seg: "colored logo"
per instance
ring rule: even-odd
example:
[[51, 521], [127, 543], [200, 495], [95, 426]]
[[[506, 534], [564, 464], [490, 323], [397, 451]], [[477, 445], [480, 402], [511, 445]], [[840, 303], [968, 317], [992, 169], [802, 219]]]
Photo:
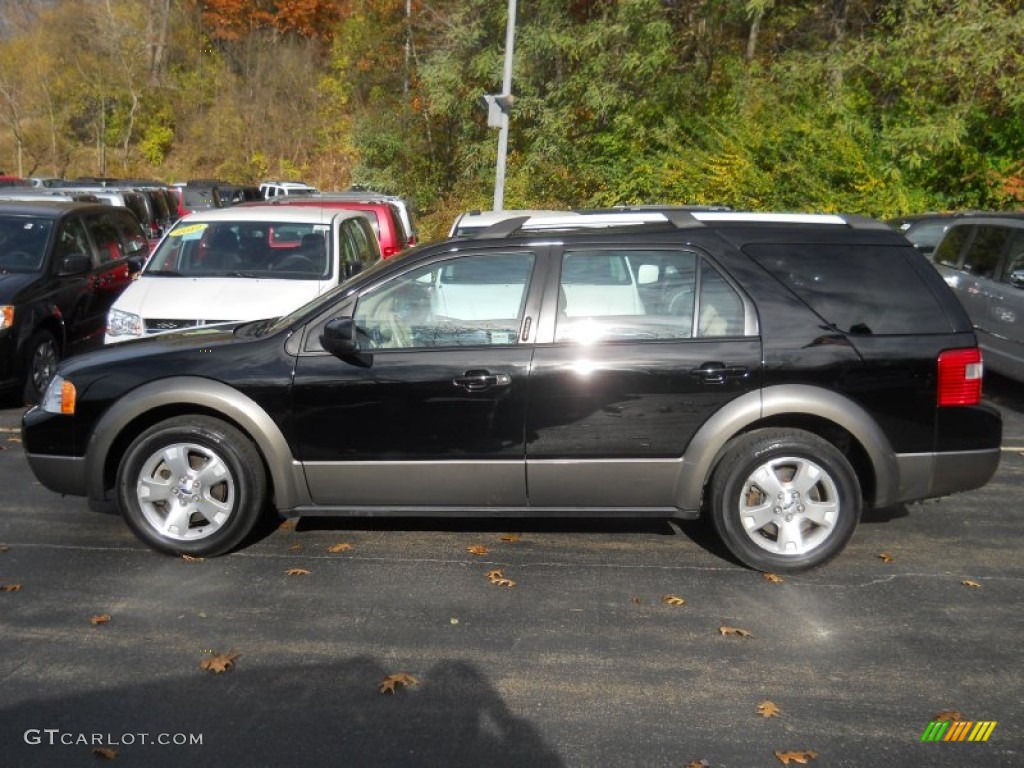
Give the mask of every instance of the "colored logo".
[[987, 741], [998, 723], [994, 721], [931, 721], [924, 731], [921, 737], [921, 742], [952, 741], [961, 742], [965, 741], [976, 742]]

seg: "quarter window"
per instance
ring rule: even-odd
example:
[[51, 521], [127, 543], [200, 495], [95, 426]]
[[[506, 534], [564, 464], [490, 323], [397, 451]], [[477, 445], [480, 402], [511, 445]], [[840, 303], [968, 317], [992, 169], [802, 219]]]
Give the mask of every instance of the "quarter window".
[[386, 348], [455, 347], [485, 345], [511, 345], [518, 341], [529, 280], [535, 259], [533, 253], [515, 252], [463, 256], [436, 263], [401, 275], [360, 298], [354, 316], [361, 337], [369, 339], [371, 347]]

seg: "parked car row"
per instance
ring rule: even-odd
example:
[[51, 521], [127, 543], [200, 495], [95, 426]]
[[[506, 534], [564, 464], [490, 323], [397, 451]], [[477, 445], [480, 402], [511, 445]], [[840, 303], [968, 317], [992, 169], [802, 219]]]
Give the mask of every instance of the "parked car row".
[[[287, 315], [267, 305], [265, 320], [175, 332], [62, 361], [40, 404], [23, 416], [23, 442], [31, 469], [42, 484], [58, 493], [116, 500], [129, 526], [144, 542], [161, 551], [202, 557], [227, 553], [245, 543], [264, 515], [592, 515], [708, 518], [733, 557], [754, 568], [784, 573], [822, 565], [844, 549], [865, 507], [885, 507], [979, 487], [991, 478], [1000, 460], [1000, 412], [981, 402], [983, 365], [972, 323], [953, 291], [910, 243], [882, 222], [852, 216], [665, 210], [578, 213], [567, 216], [512, 216], [473, 233], [382, 259]], [[281, 292], [288, 280], [320, 279], [364, 262], [340, 254], [372, 230], [361, 213], [326, 207], [270, 205], [204, 213], [180, 223], [165, 237], [137, 285], [149, 292], [168, 282], [177, 301], [206, 285], [202, 320], [223, 319], [229, 280], [245, 279], [253, 304], [272, 300], [256, 289], [265, 280]], [[310, 266], [306, 238], [332, 257], [331, 266]], [[266, 259], [257, 264], [241, 260], [259, 251]]]

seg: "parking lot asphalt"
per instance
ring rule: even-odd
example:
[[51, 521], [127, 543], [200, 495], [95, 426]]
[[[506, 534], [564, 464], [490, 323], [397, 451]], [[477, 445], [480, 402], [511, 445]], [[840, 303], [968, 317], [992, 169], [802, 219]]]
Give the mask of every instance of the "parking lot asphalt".
[[[135, 539], [118, 517], [45, 491], [31, 476], [17, 437], [21, 409], [0, 409], [0, 763], [6, 766], [91, 766], [104, 757], [135, 766], [773, 766], [1018, 766], [1024, 764], [1024, 623], [1020, 612], [1024, 586], [1024, 386], [992, 378], [986, 396], [1004, 412], [1004, 457], [994, 481], [976, 492], [868, 514], [845, 552], [824, 568], [773, 582], [729, 560], [703, 523], [589, 520], [301, 519], [226, 557], [192, 562], [151, 552]], [[929, 722], [950, 711], [971, 722], [996, 722], [986, 742], [921, 741]]]

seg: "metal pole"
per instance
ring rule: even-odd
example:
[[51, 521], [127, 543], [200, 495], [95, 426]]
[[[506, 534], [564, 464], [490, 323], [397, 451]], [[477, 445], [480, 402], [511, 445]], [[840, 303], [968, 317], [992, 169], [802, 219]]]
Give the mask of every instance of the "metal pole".
[[[509, 125], [509, 107], [502, 110], [497, 159], [494, 195], [493, 210], [498, 211], [503, 210], [504, 187]], [[508, 98], [511, 94], [513, 58], [517, 0], [509, 0], [503, 75], [503, 83], [501, 95]]]

